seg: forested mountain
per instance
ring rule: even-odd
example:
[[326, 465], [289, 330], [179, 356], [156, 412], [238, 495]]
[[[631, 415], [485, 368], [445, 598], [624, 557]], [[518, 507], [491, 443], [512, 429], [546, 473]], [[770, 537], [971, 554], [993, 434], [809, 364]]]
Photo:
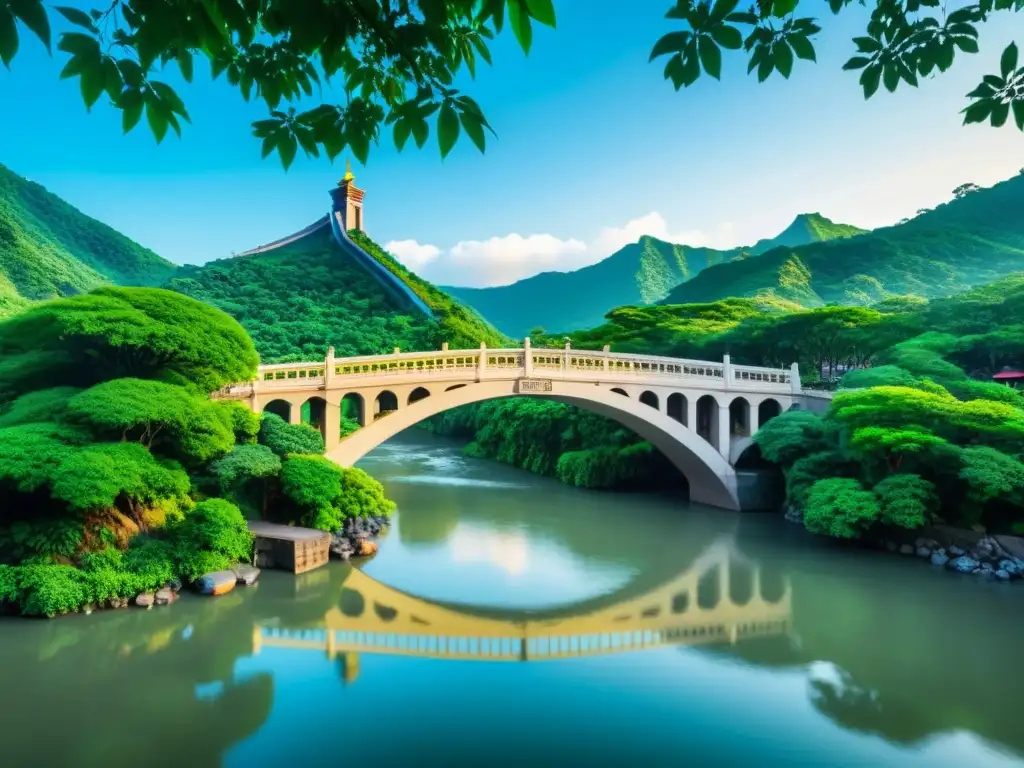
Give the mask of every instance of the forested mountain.
[[499, 347], [505, 340], [474, 312], [411, 273], [362, 233], [349, 233], [361, 248], [408, 284], [434, 313], [434, 320], [397, 303], [367, 271], [339, 248], [329, 227], [324, 227], [290, 244], [262, 254], [214, 261], [200, 267], [184, 266], [166, 286], [218, 307], [237, 319], [251, 336], [264, 363], [320, 359], [332, 344], [338, 356], [390, 353], [396, 346], [406, 351], [438, 349], [445, 340], [454, 348], [477, 348], [481, 341]]
[[819, 306], [826, 303], [869, 304], [893, 295], [912, 294], [927, 297], [943, 296], [991, 281], [1024, 268], [1024, 174], [989, 188], [977, 190], [896, 226], [880, 229], [848, 239], [777, 248], [757, 258], [715, 265], [673, 290], [663, 302], [677, 304], [712, 301], [737, 296], [773, 295], [808, 306]]
[[594, 326], [602, 322], [604, 315], [615, 307], [633, 304], [653, 304], [666, 297], [674, 287], [698, 274], [708, 267], [760, 254], [779, 246], [791, 246], [852, 236], [864, 231], [849, 225], [837, 224], [817, 213], [800, 215], [777, 237], [759, 241], [750, 247], [721, 250], [673, 244], [650, 236], [644, 236], [596, 264], [570, 272], [545, 272], [506, 286], [483, 288], [445, 287], [446, 291], [471, 305], [503, 332], [515, 338], [521, 338], [537, 327], [553, 332]]
[[26, 180], [0, 164], [0, 317], [23, 305], [17, 298], [38, 299], [71, 295], [108, 283], [127, 285], [157, 285], [167, 280], [176, 269], [174, 265], [107, 226], [85, 215], [38, 184]]

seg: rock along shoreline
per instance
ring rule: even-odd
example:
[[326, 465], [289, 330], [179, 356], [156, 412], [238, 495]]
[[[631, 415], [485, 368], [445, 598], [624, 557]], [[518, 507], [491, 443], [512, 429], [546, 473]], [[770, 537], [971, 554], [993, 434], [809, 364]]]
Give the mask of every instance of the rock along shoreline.
[[[1012, 582], [1024, 580], [1024, 538], [1012, 536], [997, 536], [943, 526], [936, 526], [926, 529], [914, 541], [899, 539], [896, 535], [882, 536], [866, 542], [878, 548], [905, 556], [912, 556], [928, 562], [933, 568], [977, 576], [986, 581]], [[803, 524], [803, 516], [800, 510], [790, 506], [785, 513], [785, 521]]]

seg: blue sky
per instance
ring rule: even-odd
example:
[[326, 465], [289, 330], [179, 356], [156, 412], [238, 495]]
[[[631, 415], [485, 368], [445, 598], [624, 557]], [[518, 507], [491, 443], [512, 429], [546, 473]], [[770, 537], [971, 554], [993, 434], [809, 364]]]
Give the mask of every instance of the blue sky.
[[[979, 76], [997, 69], [1000, 50], [1014, 37], [1024, 44], [1024, 15], [998, 14], [982, 33], [982, 54], [960, 58], [952, 71], [915, 89], [904, 89], [863, 102], [855, 74], [840, 71], [865, 15], [858, 7], [832, 18], [823, 2], [803, 3], [825, 15], [826, 29], [817, 42], [819, 64], [799, 62], [790, 81], [775, 76], [759, 87], [739, 57], [727, 58], [721, 83], [706, 78], [677, 94], [647, 58], [652, 42], [674, 26], [663, 17], [669, 0], [635, 0], [626, 14], [597, 2], [558, 0], [558, 30], [538, 30], [530, 56], [523, 57], [508, 34], [495, 43], [495, 68], [484, 68], [466, 89], [480, 102], [499, 135], [483, 156], [466, 140], [442, 163], [435, 143], [399, 154], [386, 142], [374, 150], [365, 169], [354, 165], [359, 185], [366, 189], [367, 232], [431, 280], [449, 284], [502, 284], [539, 271], [591, 264], [644, 232], [695, 245], [733, 246], [778, 233], [799, 212], [818, 211], [831, 218], [867, 227], [884, 225], [949, 198], [950, 189], [965, 180], [986, 185], [1015, 174], [1024, 164], [1024, 136], [1013, 128], [962, 127], [958, 112]], [[176, 263], [202, 263], [284, 236], [327, 212], [327, 190], [343, 173], [343, 162], [300, 158], [287, 174], [274, 159], [263, 160], [248, 125], [265, 114], [260, 104], [246, 104], [222, 81], [213, 84], [200, 67], [194, 84], [181, 89], [193, 119], [180, 140], [172, 135], [158, 147], [144, 126], [122, 137], [119, 113], [102, 103], [87, 114], [74, 82], [57, 80], [64, 54], [50, 58], [35, 40], [26, 39], [10, 73], [0, 68], [0, 161]]]

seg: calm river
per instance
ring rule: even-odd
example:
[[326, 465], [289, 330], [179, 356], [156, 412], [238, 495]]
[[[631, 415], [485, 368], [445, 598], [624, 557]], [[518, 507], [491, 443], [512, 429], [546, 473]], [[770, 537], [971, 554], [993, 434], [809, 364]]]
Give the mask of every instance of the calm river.
[[1024, 585], [981, 584], [907, 559], [837, 550], [774, 518], [689, 508], [672, 499], [578, 491], [507, 467], [464, 458], [449, 442], [418, 434], [393, 440], [361, 465], [381, 479], [400, 508], [378, 556], [356, 570], [339, 563], [298, 577], [267, 571], [258, 586], [219, 598], [185, 597], [172, 607], [99, 613], [47, 622], [13, 619], [0, 621], [0, 743], [6, 768], [73, 766], [418, 766], [579, 765], [1024, 766]]

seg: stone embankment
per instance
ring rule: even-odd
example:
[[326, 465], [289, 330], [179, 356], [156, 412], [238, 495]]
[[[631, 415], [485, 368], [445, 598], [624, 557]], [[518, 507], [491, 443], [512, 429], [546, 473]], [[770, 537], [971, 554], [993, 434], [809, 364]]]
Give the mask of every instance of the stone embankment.
[[391, 522], [386, 516], [374, 516], [366, 518], [348, 518], [342, 530], [333, 535], [330, 550], [333, 555], [343, 560], [347, 560], [353, 557], [366, 557], [376, 554], [378, 547], [376, 539], [386, 533]]

